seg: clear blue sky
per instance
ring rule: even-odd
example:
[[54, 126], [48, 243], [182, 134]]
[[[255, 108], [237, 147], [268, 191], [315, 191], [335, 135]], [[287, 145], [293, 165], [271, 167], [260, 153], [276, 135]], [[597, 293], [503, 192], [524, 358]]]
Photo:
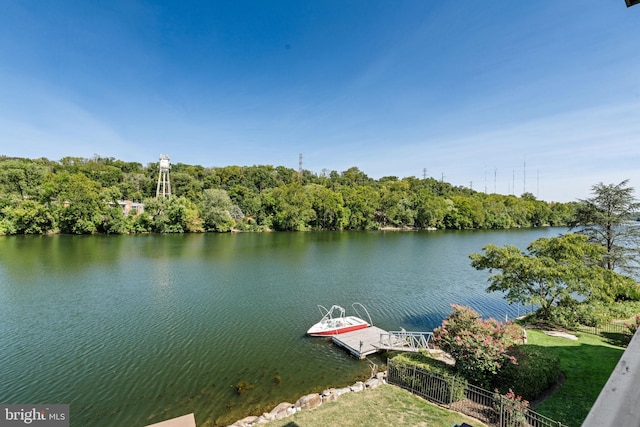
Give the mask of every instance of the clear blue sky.
[[268, 164], [298, 169], [298, 154], [303, 153], [303, 168], [318, 173], [355, 166], [374, 179], [384, 176], [429, 176], [482, 191], [520, 194], [525, 190], [547, 201], [569, 201], [589, 196], [593, 183], [617, 183], [627, 178], [640, 194], [640, 6], [626, 8], [624, 0], [449, 1], [351, 0], [240, 1], [26, 0], [3, 2], [0, 17], [0, 154], [33, 158], [91, 157], [95, 154], [148, 165], [167, 153], [173, 162], [211, 166]]

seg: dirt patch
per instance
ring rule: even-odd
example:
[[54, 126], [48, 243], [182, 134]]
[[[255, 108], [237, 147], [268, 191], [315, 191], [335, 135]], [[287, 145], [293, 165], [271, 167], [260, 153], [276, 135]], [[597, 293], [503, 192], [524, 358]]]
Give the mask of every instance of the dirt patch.
[[496, 417], [496, 413], [494, 409], [488, 406], [473, 401], [469, 399], [464, 399], [453, 403], [449, 406], [449, 410], [453, 410], [474, 418], [486, 424], [494, 424]]

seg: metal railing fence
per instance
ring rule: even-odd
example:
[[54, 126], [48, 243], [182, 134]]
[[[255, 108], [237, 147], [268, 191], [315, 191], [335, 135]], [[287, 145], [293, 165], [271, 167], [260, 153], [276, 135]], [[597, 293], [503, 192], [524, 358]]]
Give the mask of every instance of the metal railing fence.
[[454, 375], [445, 375], [421, 369], [414, 364], [407, 364], [390, 360], [387, 364], [387, 379], [388, 383], [401, 387], [427, 400], [477, 419], [492, 427], [568, 427], [562, 424], [534, 411], [518, 401], [470, 384], [465, 380]]
[[404, 330], [399, 331], [390, 331], [387, 333], [380, 334], [379, 348], [391, 350], [397, 350], [415, 352], [426, 350], [434, 350], [435, 348], [433, 342], [433, 332], [408, 332]]
[[600, 335], [604, 333], [613, 333], [626, 335], [630, 335], [629, 330], [626, 324], [617, 322], [610, 322], [596, 327], [580, 325], [575, 328], [578, 331], [592, 334], [593, 335]]

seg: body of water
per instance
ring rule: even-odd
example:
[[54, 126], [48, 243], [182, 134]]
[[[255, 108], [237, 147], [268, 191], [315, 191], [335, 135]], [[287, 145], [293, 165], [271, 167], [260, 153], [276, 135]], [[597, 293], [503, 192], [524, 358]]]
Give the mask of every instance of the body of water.
[[[486, 294], [488, 272], [474, 271], [467, 256], [489, 243], [525, 247], [536, 238], [557, 236], [566, 229], [546, 228], [529, 230], [441, 232], [338, 232], [104, 236], [0, 236], [0, 403], [70, 403], [72, 426], [142, 426], [195, 411], [198, 425], [226, 425], [249, 414], [259, 415], [282, 401], [294, 402], [299, 396], [331, 386], [345, 386], [370, 373], [368, 363], [352, 359], [325, 339], [305, 337], [305, 331], [321, 317], [316, 305], [338, 304], [350, 309], [353, 301], [366, 305], [376, 325], [389, 330], [430, 331], [449, 313], [451, 302], [470, 306], [485, 315], [502, 319], [524, 313], [525, 307], [509, 307], [498, 294]], [[251, 385], [240, 395], [235, 388], [241, 381]]]

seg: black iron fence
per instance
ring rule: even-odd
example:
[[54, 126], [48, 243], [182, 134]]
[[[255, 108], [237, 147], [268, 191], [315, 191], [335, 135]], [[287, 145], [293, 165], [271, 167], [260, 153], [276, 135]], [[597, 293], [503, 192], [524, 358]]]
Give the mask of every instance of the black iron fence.
[[490, 426], [503, 427], [567, 427], [561, 423], [537, 413], [516, 398], [512, 398], [471, 385], [459, 377], [444, 375], [420, 369], [415, 365], [389, 360], [387, 366], [387, 379], [389, 383], [405, 389], [425, 399], [477, 419]]
[[623, 323], [617, 322], [610, 322], [599, 326], [595, 327], [580, 325], [575, 328], [578, 331], [593, 334], [591, 335], [614, 334], [618, 334], [627, 335], [631, 336], [630, 331], [627, 325]]

